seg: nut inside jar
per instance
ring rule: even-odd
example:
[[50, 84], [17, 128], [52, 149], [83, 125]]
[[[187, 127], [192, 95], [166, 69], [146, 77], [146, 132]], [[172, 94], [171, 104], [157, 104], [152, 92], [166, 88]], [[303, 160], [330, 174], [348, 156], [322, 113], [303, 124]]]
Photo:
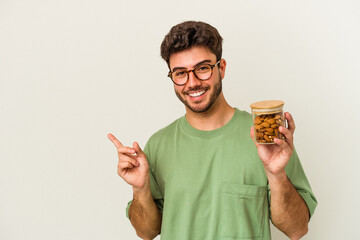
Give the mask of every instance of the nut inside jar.
[[286, 139], [285, 138], [283, 134], [279, 132], [279, 126], [285, 126], [284, 122], [283, 113], [281, 112], [277, 112], [279, 113], [267, 114], [255, 115], [254, 124], [256, 141], [259, 143], [274, 143], [274, 138]]

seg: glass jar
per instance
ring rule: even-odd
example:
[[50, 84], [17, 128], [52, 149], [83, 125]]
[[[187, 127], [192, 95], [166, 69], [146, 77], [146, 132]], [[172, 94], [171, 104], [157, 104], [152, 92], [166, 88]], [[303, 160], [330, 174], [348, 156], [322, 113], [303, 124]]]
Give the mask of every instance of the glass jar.
[[280, 100], [270, 100], [266, 101], [262, 101], [253, 103], [250, 105], [252, 112], [253, 121], [254, 129], [254, 137], [256, 142], [260, 144], [274, 144], [274, 138], [279, 138], [284, 140], [285, 136], [279, 132], [279, 126], [285, 127], [285, 122], [283, 110], [284, 102]]

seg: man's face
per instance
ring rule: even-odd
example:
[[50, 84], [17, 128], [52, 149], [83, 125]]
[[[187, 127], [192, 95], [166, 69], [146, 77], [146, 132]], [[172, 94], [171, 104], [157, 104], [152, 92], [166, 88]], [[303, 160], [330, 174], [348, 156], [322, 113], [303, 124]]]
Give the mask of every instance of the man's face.
[[[218, 98], [222, 91], [222, 82], [221, 80], [224, 76], [225, 66], [226, 62], [223, 59], [219, 64], [213, 68], [213, 74], [209, 79], [204, 81], [197, 79], [193, 72], [189, 72], [189, 78], [186, 84], [182, 86], [174, 85], [175, 92], [179, 99], [184, 103], [187, 108], [193, 112], [198, 113], [206, 112], [208, 110], [212, 107]], [[191, 49], [172, 54], [169, 60], [171, 72], [175, 68], [185, 68], [188, 70], [194, 69], [198, 64], [205, 61], [206, 64], [214, 65], [216, 62], [216, 56], [205, 48], [203, 47], [193, 47]]]

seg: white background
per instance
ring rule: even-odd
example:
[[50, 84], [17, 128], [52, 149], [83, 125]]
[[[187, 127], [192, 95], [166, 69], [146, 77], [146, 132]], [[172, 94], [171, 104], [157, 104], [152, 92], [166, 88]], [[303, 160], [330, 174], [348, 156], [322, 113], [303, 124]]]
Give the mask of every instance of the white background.
[[[356, 151], [359, 147], [360, 15], [360, 2], [355, 0], [299, 1], [284, 0], [268, 1], [246, 0], [202, 1], [176, 1], [68, 0], [0, 0], [0, 240], [38, 239], [89, 239], [138, 239], [125, 214], [125, 206], [132, 196], [131, 188], [117, 175], [117, 156], [115, 148], [106, 136], [110, 131], [128, 146], [137, 140], [143, 147], [151, 134], [184, 114], [184, 108], [175, 95], [171, 81], [166, 77], [168, 70], [166, 64], [160, 57], [160, 43], [172, 26], [186, 20], [202, 20], [216, 27], [224, 38], [223, 55], [228, 64], [223, 86], [225, 97], [231, 105], [249, 111], [251, 102], [268, 99], [281, 99], [285, 101], [285, 109], [293, 114], [296, 123], [295, 144], [303, 165], [319, 204], [311, 221], [309, 233], [302, 239], [356, 239], [359, 225], [359, 157]], [[273, 228], [273, 239], [287, 239], [278, 231]]]

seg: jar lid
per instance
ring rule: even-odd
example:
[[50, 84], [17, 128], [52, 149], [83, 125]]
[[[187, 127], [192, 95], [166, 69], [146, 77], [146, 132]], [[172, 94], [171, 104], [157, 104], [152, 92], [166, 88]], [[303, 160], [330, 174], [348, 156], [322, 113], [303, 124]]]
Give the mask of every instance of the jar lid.
[[284, 105], [284, 102], [280, 100], [268, 100], [266, 101], [261, 101], [253, 103], [249, 106], [253, 109], [269, 109], [276, 108], [280, 107]]

